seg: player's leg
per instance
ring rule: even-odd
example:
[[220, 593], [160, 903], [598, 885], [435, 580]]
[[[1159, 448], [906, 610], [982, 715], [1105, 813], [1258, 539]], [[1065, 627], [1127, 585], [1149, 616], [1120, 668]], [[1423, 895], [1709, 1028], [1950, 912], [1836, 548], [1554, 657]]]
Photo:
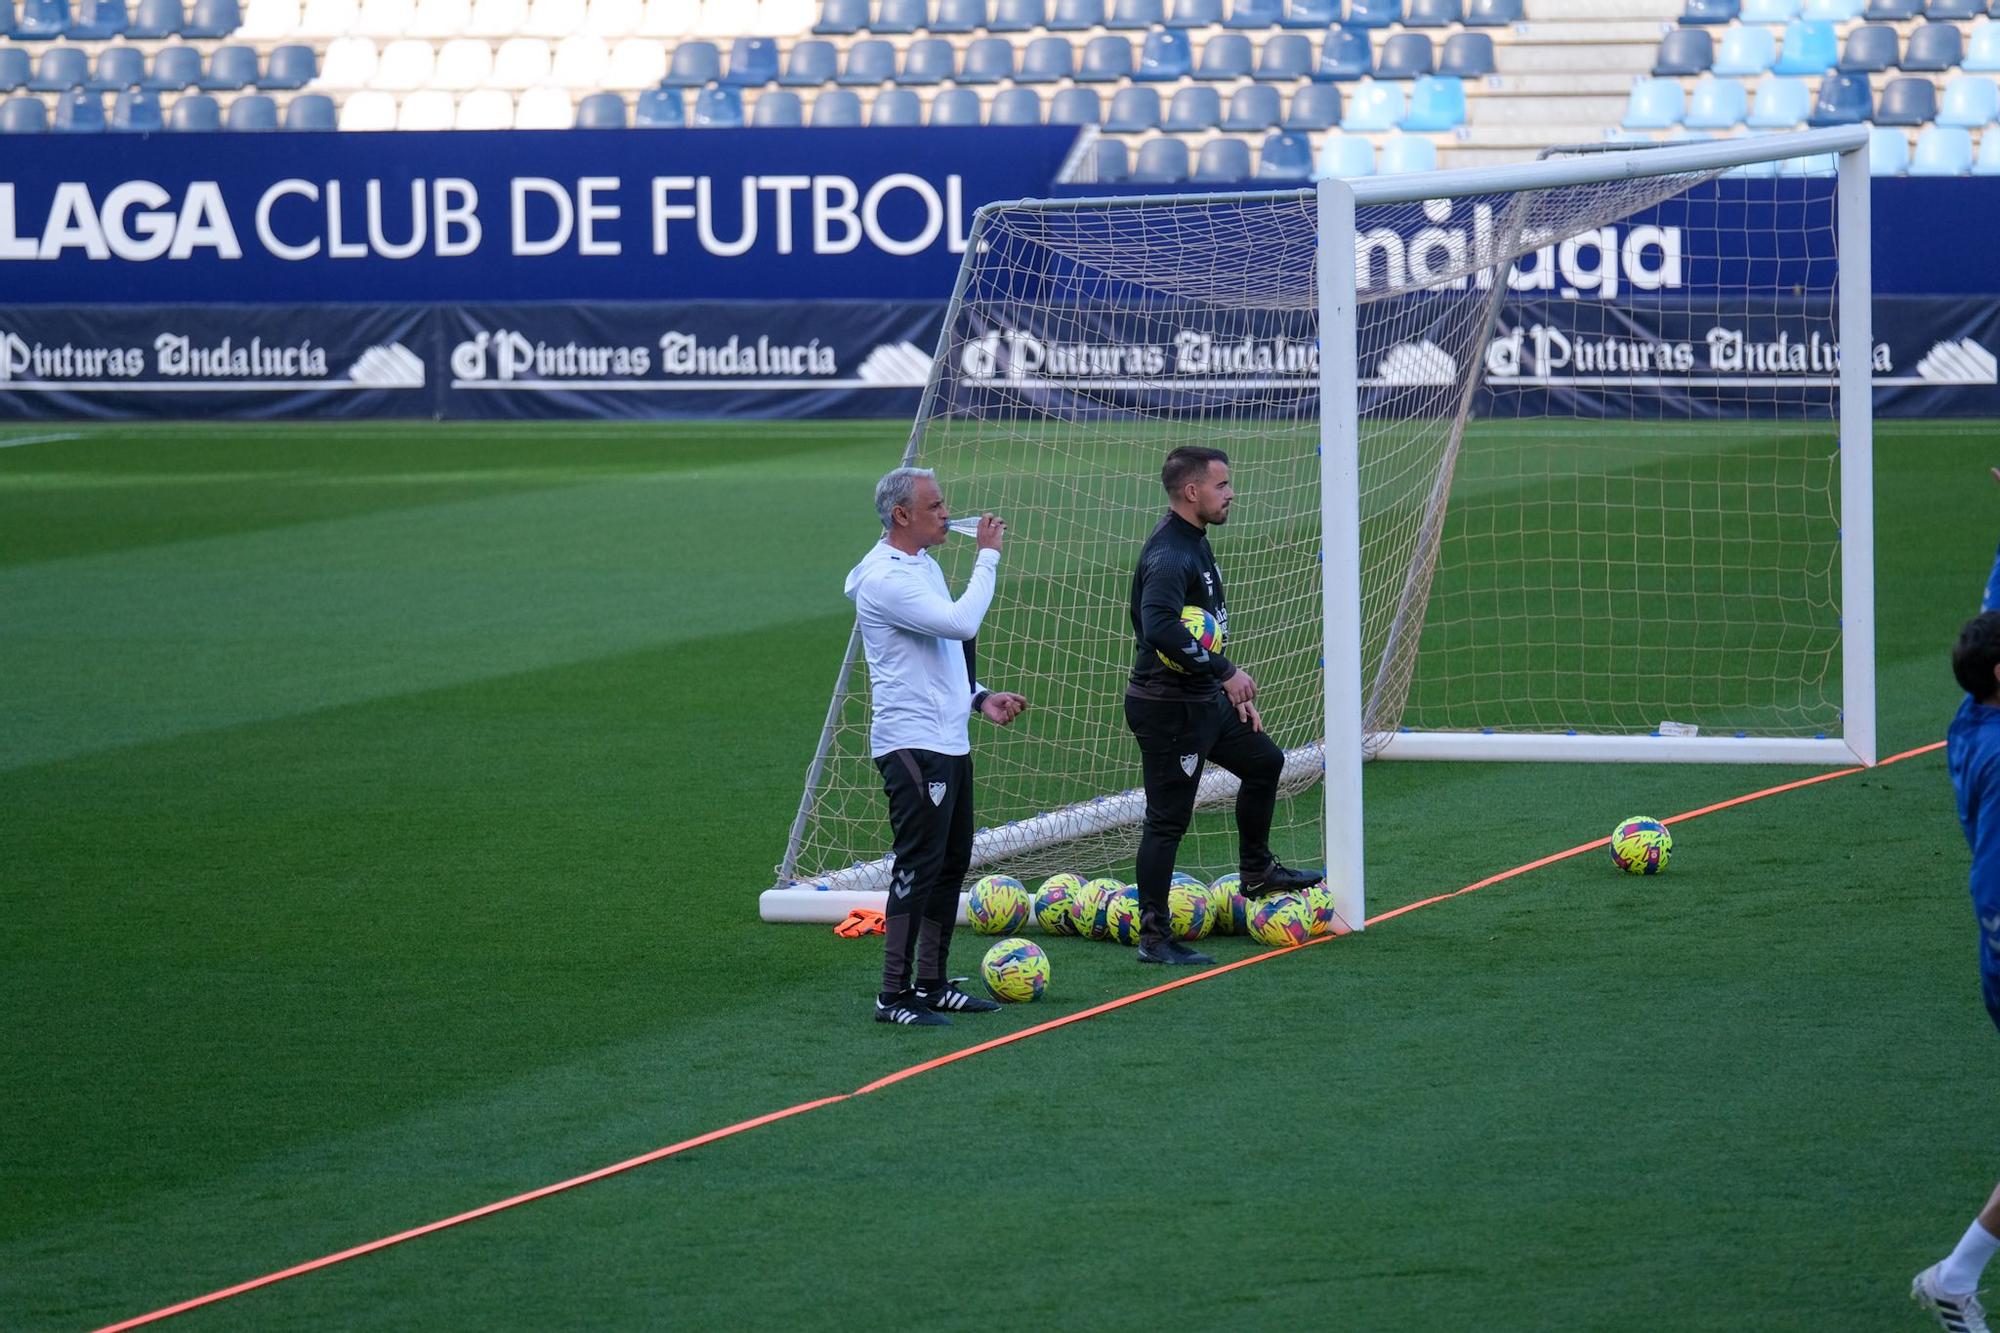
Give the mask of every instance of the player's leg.
[[1236, 805], [1242, 892], [1249, 896], [1304, 889], [1320, 879], [1318, 873], [1288, 869], [1277, 862], [1268, 844], [1284, 761], [1283, 753], [1267, 734], [1244, 722], [1225, 698], [1218, 702], [1218, 736], [1208, 755], [1209, 761], [1237, 776], [1241, 783]]
[[974, 827], [973, 775], [970, 756], [931, 755], [927, 770], [944, 790], [938, 811], [945, 830], [943, 853], [933, 880], [924, 896], [916, 954], [916, 992], [926, 1005], [938, 1012], [971, 1012], [998, 1011], [1000, 1004], [963, 991], [948, 977], [948, 960], [961, 889], [971, 861]]
[[1155, 961], [1157, 952], [1192, 953], [1173, 949], [1168, 896], [1178, 848], [1191, 820], [1207, 750], [1213, 741], [1213, 714], [1205, 706], [1127, 697], [1125, 704], [1127, 723], [1139, 743], [1146, 808], [1136, 860], [1136, 873], [1140, 912], [1140, 946], [1142, 960]]
[[[1942, 1327], [1967, 1333], [1988, 1333], [1983, 1309], [1976, 1294], [1987, 1264], [2000, 1247], [2000, 1186], [1996, 1186], [1979, 1215], [1974, 1219], [1950, 1255], [1918, 1274], [1912, 1283], [1911, 1298], [1933, 1313]], [[1991, 1020], [2000, 1029], [2000, 971], [1982, 966], [1982, 992]], [[1996, 919], [1984, 903], [1974, 903], [1980, 918], [1982, 963], [1993, 953], [1993, 938], [1985, 928], [1987, 920]]]
[[932, 779], [925, 776], [926, 761], [937, 757], [926, 751], [902, 749], [877, 758], [889, 804], [895, 861], [884, 911], [886, 928], [881, 989], [875, 1005], [876, 1020], [909, 1025], [943, 1025], [949, 1022], [917, 1001], [912, 983], [913, 966], [925, 915], [926, 889], [936, 881], [948, 848], [949, 825], [930, 796]]

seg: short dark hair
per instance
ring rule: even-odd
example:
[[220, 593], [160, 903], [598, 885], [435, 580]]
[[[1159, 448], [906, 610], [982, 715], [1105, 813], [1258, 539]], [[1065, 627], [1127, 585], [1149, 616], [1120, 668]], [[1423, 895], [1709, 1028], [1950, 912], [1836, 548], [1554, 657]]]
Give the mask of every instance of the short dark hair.
[[1996, 682], [1995, 668], [2000, 665], [2000, 611], [1986, 611], [1974, 617], [1963, 626], [1952, 654], [1953, 673], [1960, 687], [1975, 699], [1983, 702], [2000, 692], [2000, 682]]
[[1228, 465], [1228, 455], [1220, 449], [1202, 446], [1179, 446], [1168, 454], [1162, 469], [1162, 483], [1169, 495], [1176, 495], [1182, 486], [1205, 477], [1211, 464], [1218, 462]]

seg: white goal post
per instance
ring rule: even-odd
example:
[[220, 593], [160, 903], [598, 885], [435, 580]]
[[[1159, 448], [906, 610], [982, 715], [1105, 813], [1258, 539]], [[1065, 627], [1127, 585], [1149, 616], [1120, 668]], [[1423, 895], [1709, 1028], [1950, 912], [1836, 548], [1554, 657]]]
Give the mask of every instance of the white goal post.
[[[1323, 849], [1339, 916], [1357, 930], [1367, 919], [1361, 785], [1365, 758], [1872, 765], [1875, 757], [1868, 137], [1865, 126], [1561, 157], [1514, 166], [1318, 183], [1312, 190], [1028, 201], [980, 208], [904, 462], [936, 467], [955, 510], [1005, 512], [1013, 532], [979, 651], [982, 678], [1036, 699], [1025, 728], [974, 727], [980, 817], [973, 871], [1036, 875], [1129, 860], [1143, 811], [1136, 752], [1115, 710], [1132, 649], [1122, 586], [1160, 498], [1157, 461], [1173, 443], [1216, 443], [1230, 451], [1246, 518], [1212, 534], [1272, 732], [1287, 756], [1275, 847]], [[837, 921], [854, 906], [880, 907], [889, 870], [887, 813], [866, 747], [866, 665], [852, 635], [776, 883], [759, 900], [766, 921]], [[1234, 779], [1209, 770], [1197, 804], [1212, 824], [1183, 850], [1226, 868]], [[1720, 296], [1684, 297], [1662, 271], [1683, 266]], [[1606, 298], [1622, 273], [1646, 297], [1627, 310]], [[1773, 175], [1768, 189], [1740, 191], [1723, 174]], [[1622, 218], [1673, 217], [1619, 235]]]

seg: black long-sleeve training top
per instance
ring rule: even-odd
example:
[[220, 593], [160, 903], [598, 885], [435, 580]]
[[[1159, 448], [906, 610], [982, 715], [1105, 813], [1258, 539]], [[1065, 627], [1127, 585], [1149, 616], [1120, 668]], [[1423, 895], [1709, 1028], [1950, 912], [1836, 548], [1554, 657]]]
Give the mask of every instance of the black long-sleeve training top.
[[[1129, 697], [1190, 702], [1213, 698], [1222, 684], [1238, 670], [1218, 649], [1203, 650], [1179, 619], [1184, 606], [1200, 606], [1211, 613], [1227, 638], [1227, 613], [1221, 575], [1204, 532], [1171, 511], [1162, 518], [1143, 547], [1133, 578], [1130, 611], [1136, 642], [1135, 661], [1126, 693]], [[1182, 665], [1178, 672], [1166, 664], [1161, 655]]]

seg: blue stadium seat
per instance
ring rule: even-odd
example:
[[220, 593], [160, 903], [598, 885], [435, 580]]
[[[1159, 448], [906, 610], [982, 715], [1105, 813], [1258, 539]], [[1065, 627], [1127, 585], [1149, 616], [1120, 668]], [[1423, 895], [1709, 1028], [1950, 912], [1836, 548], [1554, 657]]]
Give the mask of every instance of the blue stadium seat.
[[833, 43], [805, 40], [792, 46], [792, 57], [784, 63], [784, 73], [777, 80], [787, 88], [817, 88], [822, 84], [829, 84], [840, 71], [840, 52], [835, 52]]
[[732, 42], [723, 82], [733, 87], [748, 88], [760, 87], [775, 82], [779, 73], [779, 54], [776, 41], [768, 37], [737, 37]]
[[[279, 116], [275, 100], [265, 94], [254, 93], [235, 98], [225, 112], [224, 125], [229, 130], [243, 132], [276, 132], [279, 128]], [[618, 124], [623, 127], [623, 100], [618, 98], [620, 118]]]
[[1491, 36], [1481, 32], [1460, 32], [1452, 35], [1445, 41], [1439, 60], [1438, 73], [1455, 77], [1475, 79], [1493, 75], [1496, 67], [1494, 47]]
[[1431, 171], [1437, 169], [1437, 150], [1433, 141], [1420, 135], [1395, 134], [1388, 137], [1382, 145], [1378, 170], [1381, 174], [1396, 174]]
[[1874, 122], [1879, 125], [1898, 126], [1915, 126], [1929, 123], [1937, 117], [1937, 91], [1929, 79], [1901, 77], [1890, 81], [1883, 89], [1874, 116]]
[[868, 124], [872, 127], [914, 127], [923, 125], [923, 101], [916, 92], [906, 88], [891, 88], [879, 92], [870, 104]]
[[1922, 0], [1869, 0], [1863, 16], [1870, 22], [1892, 22], [1905, 21], [1916, 18], [1922, 11]]
[[[583, 97], [575, 106], [574, 129], [623, 129], [627, 127], [626, 105], [617, 93], [597, 92]], [[235, 104], [231, 105], [229, 118], [233, 121], [235, 117]]]
[[1130, 30], [1143, 30], [1164, 22], [1164, 0], [1112, 0], [1111, 11], [1107, 18], [1105, 26], [1115, 29]]
[[1934, 125], [1923, 128], [1919, 133], [1908, 171], [1911, 176], [1954, 176], [1970, 173], [1973, 160], [1972, 147], [1969, 132], [1964, 127]]
[[1341, 125], [1348, 132], [1386, 132], [1400, 123], [1406, 111], [1405, 95], [1400, 85], [1395, 83], [1364, 82], [1350, 92]]
[[1466, 21], [1467, 27], [1502, 27], [1521, 22], [1523, 18], [1522, 0], [1469, 0]]
[[179, 35], [186, 21], [181, 0], [137, 0], [125, 35], [132, 39], [154, 40]]
[[[1283, 128], [1294, 131], [1316, 131], [1330, 129], [1338, 125], [1342, 115], [1341, 95], [1337, 87], [1326, 84], [1307, 84], [1295, 91], [1283, 120]], [[1244, 89], [1239, 96], [1252, 90]]]
[[1030, 39], [1023, 51], [1020, 71], [1016, 78], [1019, 83], [1052, 83], [1071, 79], [1074, 74], [1074, 49], [1068, 39], [1058, 36], [1044, 35]]
[[1130, 175], [1130, 164], [1128, 148], [1123, 141], [1114, 139], [1102, 139], [1096, 144], [1095, 159], [1097, 183], [1122, 183], [1128, 180]]
[[1455, 77], [1420, 76], [1412, 86], [1409, 109], [1401, 125], [1404, 130], [1422, 132], [1441, 132], [1451, 130], [1465, 124], [1467, 116], [1466, 97], [1463, 82]]
[[1320, 179], [1335, 178], [1343, 179], [1372, 175], [1375, 171], [1375, 151], [1372, 141], [1365, 137], [1337, 133], [1326, 136], [1322, 141], [1315, 164], [1315, 176]]
[[1227, 21], [1229, 27], [1239, 29], [1265, 29], [1280, 26], [1284, 19], [1284, 11], [1281, 0], [1232, 0]]
[[931, 102], [929, 123], [934, 126], [977, 126], [983, 123], [984, 109], [978, 94], [968, 88], [954, 88], [939, 93]]
[[877, 35], [896, 35], [911, 34], [929, 27], [931, 20], [929, 0], [880, 0], [873, 21], [865, 25], [868, 31]]
[[1102, 98], [1096, 89], [1085, 87], [1069, 87], [1056, 92], [1049, 107], [1048, 123], [1054, 125], [1098, 125], [1103, 117]]
[[1838, 72], [1828, 76], [1821, 84], [1809, 121], [1812, 126], [1827, 126], [1860, 123], [1869, 120], [1873, 113], [1873, 95], [1868, 75]]
[[849, 35], [866, 28], [870, 20], [868, 0], [822, 0], [820, 17], [812, 29], [815, 34], [828, 35]]
[[209, 39], [224, 37], [234, 32], [243, 23], [237, 0], [194, 0], [181, 31], [183, 37]]
[[1744, 85], [1734, 80], [1717, 78], [1711, 75], [1705, 75], [1697, 79], [1689, 96], [1682, 124], [1688, 129], [1732, 129], [1742, 124], [1748, 113], [1748, 95]]
[[1315, 77], [1322, 81], [1349, 81], [1371, 75], [1373, 67], [1373, 52], [1367, 33], [1356, 29], [1336, 27], [1328, 29], [1322, 44], [1320, 60]]
[[1161, 120], [1161, 110], [1158, 91], [1150, 87], [1124, 87], [1114, 94], [1103, 127], [1106, 131], [1116, 133], [1133, 133], [1157, 128]]
[[1735, 21], [1740, 8], [1738, 0], [1685, 0], [1684, 8], [1679, 20], [1682, 25], [1708, 25], [1727, 24]]
[[1253, 53], [1249, 37], [1241, 33], [1228, 32], [1210, 38], [1202, 48], [1194, 75], [1197, 79], [1215, 81], [1231, 81], [1249, 77], [1253, 66]]
[[784, 89], [765, 91], [756, 98], [751, 110], [753, 126], [761, 128], [793, 128], [803, 126], [805, 122], [802, 100], [796, 92]]
[[1343, 17], [1341, 0], [1289, 0], [1282, 21], [1282, 27], [1319, 30], [1339, 24]]
[[[886, 38], [865, 38], [856, 41], [847, 49], [845, 61], [836, 82], [846, 86], [875, 86], [893, 81], [896, 76], [896, 48]], [[670, 71], [668, 82], [680, 83]], [[680, 56], [676, 50], [676, 63]]]
[[1799, 0], [1740, 0], [1739, 21], [1744, 23], [1775, 24], [1786, 23], [1797, 16], [1800, 6]]
[[683, 94], [679, 88], [662, 85], [642, 92], [636, 98], [633, 124], [639, 128], [683, 128], [686, 124], [686, 114]]
[[1197, 133], [1217, 129], [1221, 120], [1221, 103], [1219, 91], [1214, 86], [1197, 85], [1181, 88], [1174, 93], [1166, 111], [1164, 127], [1168, 132], [1183, 133]]
[[64, 91], [90, 84], [88, 55], [80, 48], [67, 46], [55, 46], [43, 50], [36, 59], [34, 72], [27, 85], [32, 91]]
[[164, 130], [164, 116], [158, 94], [151, 90], [140, 88], [126, 88], [113, 99], [108, 128], [115, 131], [131, 133], [155, 133]]
[[1463, 19], [1462, 0], [1409, 0], [1403, 23], [1408, 28], [1450, 27], [1461, 23]]
[[666, 76], [662, 81], [665, 86], [688, 88], [699, 87], [718, 80], [722, 72], [719, 50], [714, 43], [703, 40], [691, 40], [679, 44], [673, 51]]
[[1313, 151], [1307, 135], [1279, 131], [1268, 135], [1260, 146], [1255, 180], [1270, 182], [1302, 182], [1312, 179]]
[[[104, 41], [123, 35], [129, 26], [129, 16], [125, 0], [82, 0], [72, 17], [67, 35], [73, 40], [88, 41]], [[12, 27], [11, 7], [9, 7], [7, 27]]]
[[[2000, 21], [1973, 26], [1961, 68], [1967, 71], [1980, 72], [2000, 71]], [[1984, 153], [1984, 139], [1980, 149]]]
[[0, 5], [0, 37], [11, 37], [15, 34], [16, 20], [13, 3], [9, 0], [8, 4]]
[[0, 133], [42, 133], [48, 130], [48, 119], [45, 104], [37, 97], [18, 95], [8, 98], [4, 104], [0, 104]]
[[930, 26], [930, 30], [937, 33], [966, 34], [986, 26], [989, 17], [986, 0], [939, 0], [938, 11]]
[[1837, 23], [1849, 22], [1861, 16], [1865, 5], [1865, 0], [1804, 0], [1800, 12], [1802, 17]]
[[729, 129], [741, 128], [746, 124], [741, 89], [718, 83], [713, 83], [701, 89], [695, 100], [692, 122], [695, 127]]
[[863, 125], [861, 102], [858, 94], [847, 88], [829, 88], [817, 94], [812, 104], [808, 125], [814, 128], [857, 128]]
[[1289, 82], [1309, 77], [1313, 68], [1313, 53], [1310, 39], [1302, 33], [1283, 32], [1266, 39], [1260, 50], [1255, 77], [1262, 82]]
[[1839, 45], [1834, 26], [1823, 21], [1794, 19], [1786, 25], [1778, 59], [1772, 67], [1773, 72], [1782, 75], [1820, 75], [1833, 68], [1838, 61]]
[[331, 97], [324, 94], [306, 93], [293, 98], [285, 109], [284, 127], [287, 131], [330, 132], [337, 130], [337, 112]]
[[214, 98], [206, 94], [192, 93], [177, 98], [173, 104], [167, 122], [168, 129], [177, 132], [215, 132], [221, 130], [221, 117], [219, 105]]
[[1973, 175], [2000, 175], [2000, 135], [1986, 134], [1981, 136], [1979, 148], [1972, 167]]
[[2000, 116], [2000, 87], [1990, 78], [1962, 74], [1950, 77], [1943, 88], [1937, 123], [1945, 126], [1972, 127], [1985, 126]]
[[1897, 66], [1900, 55], [1897, 30], [1887, 25], [1868, 24], [1854, 28], [1847, 36], [1838, 68], [1844, 70], [1867, 73], [1882, 72]]
[[266, 89], [287, 90], [302, 88], [317, 77], [317, 61], [313, 48], [300, 44], [284, 44], [272, 49], [267, 59], [264, 73], [259, 86]]
[[1714, 60], [1714, 47], [1712, 35], [1704, 29], [1676, 28], [1665, 34], [1657, 51], [1652, 73], [1657, 77], [1687, 76], [1709, 72]]
[[1250, 180], [1252, 169], [1249, 147], [1242, 139], [1225, 137], [1211, 140], [1203, 144], [1197, 157], [1192, 178], [1196, 183], [1211, 184], [1233, 184]]
[[1961, 29], [1952, 22], [1926, 22], [1911, 30], [1906, 41], [1900, 67], [1904, 72], [1940, 72], [1955, 69], [1961, 65], [1964, 54]]
[[1119, 82], [1130, 76], [1133, 68], [1132, 47], [1127, 38], [1113, 34], [1102, 34], [1090, 39], [1084, 49], [1077, 77], [1078, 82]]
[[1907, 170], [1909, 163], [1909, 143], [1902, 130], [1888, 127], [1871, 128], [1869, 141], [1870, 149], [1869, 155], [1871, 176], [1898, 176]]
[[[70, 19], [67, 0], [22, 0], [20, 15], [15, 25], [14, 36], [16, 40], [27, 41], [51, 40], [67, 35]], [[58, 106], [56, 127], [61, 128], [62, 111]]]
[[1670, 128], [1679, 124], [1685, 109], [1683, 92], [1679, 83], [1669, 79], [1643, 78], [1636, 80], [1628, 96], [1628, 104], [1620, 124], [1627, 129], [1655, 129]]
[[1048, 25], [1052, 31], [1085, 31], [1103, 24], [1105, 16], [1104, 0], [1056, 0], [1055, 8]]
[[1403, 0], [1350, 0], [1346, 25], [1364, 29], [1385, 27], [1403, 21]]
[[1753, 76], [1768, 71], [1775, 61], [1777, 53], [1775, 36], [1769, 29], [1754, 27], [1731, 27], [1724, 30], [1710, 71], [1719, 76], [1736, 77]]
[[1039, 125], [1043, 123], [1043, 109], [1039, 93], [1032, 88], [1017, 87], [1004, 90], [997, 94], [988, 110], [988, 125]]
[[1134, 78], [1142, 81], [1171, 82], [1186, 78], [1192, 70], [1191, 45], [1184, 31], [1159, 26], [1147, 34]]
[[1047, 0], [996, 0], [988, 29], [992, 32], [1026, 32], [1038, 30], [1046, 24], [1048, 17]]
[[1986, 15], [1988, 11], [1986, 0], [1927, 0], [1924, 11], [1927, 18], [1938, 21], [1966, 21]]
[[1385, 38], [1378, 51], [1375, 76], [1382, 79], [1409, 79], [1432, 73], [1434, 68], [1434, 51], [1429, 37], [1421, 33], [1403, 32]]
[[102, 95], [79, 87], [62, 94], [57, 100], [53, 124], [55, 132], [80, 133], [101, 133], [107, 130], [107, 121]]
[[1141, 145], [1130, 179], [1136, 183], [1170, 184], [1185, 181], [1189, 173], [1189, 153], [1186, 141], [1178, 138], [1155, 138], [1147, 141]]
[[1811, 107], [1811, 94], [1803, 80], [1778, 76], [1767, 76], [1758, 82], [1752, 100], [1752, 107], [1745, 124], [1752, 129], [1792, 129], [1806, 119]]
[[911, 42], [904, 51], [902, 72], [897, 77], [897, 82], [911, 86], [933, 86], [953, 79], [956, 74], [956, 47], [949, 39], [941, 37], [924, 37]]
[[211, 54], [207, 70], [200, 85], [207, 90], [239, 90], [256, 86], [260, 77], [257, 54], [252, 47], [232, 44], [217, 47]]
[[1223, 9], [1221, 0], [1172, 0], [1165, 21], [1168, 27], [1183, 28], [1205, 27], [1223, 22]]
[[[31, 62], [27, 51], [19, 46], [0, 44], [0, 91], [10, 92], [25, 87], [31, 76]], [[128, 51], [139, 57], [141, 75], [143, 79], [143, 55], [134, 48], [112, 48], [116, 50]]]
[[[1234, 132], [1265, 131], [1278, 127], [1282, 118], [1282, 98], [1277, 88], [1261, 84], [1250, 84], [1239, 88], [1231, 95], [1222, 123], [1222, 128]], [[1330, 119], [1324, 125], [1292, 127], [1297, 128], [1324, 128], [1333, 123]], [[1337, 120], [1338, 90], [1326, 89], [1334, 94]], [[1300, 93], [1321, 86], [1308, 84]]]
[[985, 84], [1001, 82], [1014, 76], [1014, 47], [1006, 37], [989, 36], [974, 39], [965, 48], [958, 80], [961, 84]]

